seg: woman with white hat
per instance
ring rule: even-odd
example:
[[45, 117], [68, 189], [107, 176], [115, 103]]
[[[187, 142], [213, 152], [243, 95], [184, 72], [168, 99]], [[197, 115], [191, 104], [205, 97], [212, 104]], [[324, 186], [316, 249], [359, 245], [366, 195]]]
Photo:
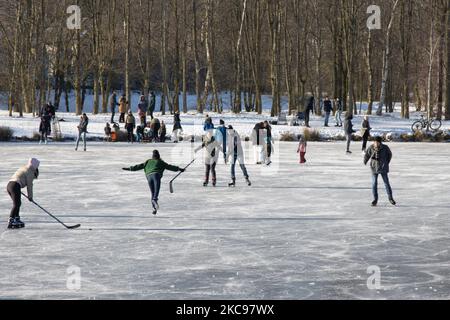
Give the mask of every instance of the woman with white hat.
[[20, 217], [21, 197], [21, 189], [26, 187], [29, 201], [33, 201], [33, 180], [38, 179], [39, 173], [39, 169], [40, 161], [34, 158], [29, 160], [27, 165], [19, 169], [13, 176], [9, 182], [7, 186], [7, 191], [11, 198], [13, 202], [13, 206], [11, 210], [9, 222], [8, 229], [17, 229], [24, 228], [25, 224], [21, 221]]

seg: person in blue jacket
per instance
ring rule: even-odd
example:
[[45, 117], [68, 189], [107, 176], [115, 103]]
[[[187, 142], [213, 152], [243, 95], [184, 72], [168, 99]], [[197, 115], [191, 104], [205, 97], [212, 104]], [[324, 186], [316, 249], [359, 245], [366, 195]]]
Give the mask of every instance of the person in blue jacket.
[[207, 131], [212, 130], [215, 128], [211, 117], [210, 118], [208, 114], [206, 117], [206, 119], [204, 124], [204, 128], [203, 126], [205, 132], [209, 132]]
[[226, 164], [227, 162], [227, 127], [226, 129], [224, 120], [220, 120], [220, 124], [215, 133], [215, 140], [222, 145], [224, 160]]

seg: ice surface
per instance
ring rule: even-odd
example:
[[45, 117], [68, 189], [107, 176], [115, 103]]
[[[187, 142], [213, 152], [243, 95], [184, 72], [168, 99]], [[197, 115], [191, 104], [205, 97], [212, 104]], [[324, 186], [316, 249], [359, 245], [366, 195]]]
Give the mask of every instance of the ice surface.
[[[273, 168], [258, 168], [250, 157], [247, 162], [254, 187], [247, 188], [238, 168], [238, 187], [228, 189], [229, 169], [222, 162], [218, 167], [218, 185], [217, 189], [201, 187], [204, 171], [201, 160], [174, 183], [175, 194], [169, 194], [168, 183], [174, 173], [165, 172], [160, 200], [161, 210], [157, 217], [152, 217], [148, 186], [143, 173], [129, 173], [119, 170], [124, 166], [140, 163], [149, 157], [154, 147], [158, 148], [166, 161], [179, 165], [187, 164], [191, 158], [193, 146], [189, 143], [159, 145], [89, 144], [87, 153], [75, 152], [73, 144], [54, 144], [43, 146], [22, 144], [0, 144], [1, 159], [0, 182], [5, 187], [11, 175], [33, 155], [41, 160], [40, 178], [35, 185], [35, 200], [68, 224], [82, 223], [80, 230], [67, 231], [24, 199], [21, 215], [28, 228], [18, 231], [6, 231], [6, 222], [11, 203], [4, 190], [0, 196], [0, 210], [2, 217], [0, 236], [0, 298], [63, 299], [373, 299], [450, 299], [449, 212], [450, 144], [390, 144], [394, 154], [391, 178], [398, 206], [390, 207], [380, 184], [380, 207], [371, 209], [370, 169], [363, 166], [359, 146], [353, 145], [354, 154], [347, 157], [343, 143], [309, 143], [307, 166], [299, 166], [295, 143], [276, 144]], [[378, 266], [381, 270], [381, 290], [369, 290], [367, 285], [369, 266]], [[81, 290], [67, 289], [68, 269], [72, 265], [81, 269]]]

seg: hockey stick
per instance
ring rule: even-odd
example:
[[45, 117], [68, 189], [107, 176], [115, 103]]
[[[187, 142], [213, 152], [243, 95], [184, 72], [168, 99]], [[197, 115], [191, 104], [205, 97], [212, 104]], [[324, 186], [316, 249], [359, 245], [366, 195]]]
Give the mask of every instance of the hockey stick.
[[[173, 184], [174, 180], [175, 180], [184, 172], [182, 172], [178, 173], [170, 182], [169, 185], [170, 193], [173, 194], [174, 192], [173, 188]], [[184, 169], [185, 170], [193, 164], [196, 160], [197, 159], [193, 159]]]
[[[70, 229], [76, 229], [80, 227], [82, 225], [78, 224], [73, 226], [69, 226], [65, 224], [60, 220], [45, 209], [35, 202], [33, 201], [31, 201], [31, 202], [43, 211], [54, 219], [65, 227], [65, 228]], [[26, 198], [29, 199], [28, 196], [26, 196], [22, 191], [22, 195]]]

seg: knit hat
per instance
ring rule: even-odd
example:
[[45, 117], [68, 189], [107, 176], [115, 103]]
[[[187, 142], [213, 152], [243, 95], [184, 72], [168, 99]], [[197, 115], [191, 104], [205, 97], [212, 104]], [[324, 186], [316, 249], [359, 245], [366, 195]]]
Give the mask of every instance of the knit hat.
[[40, 165], [40, 161], [35, 158], [31, 158], [28, 163], [28, 166], [32, 167], [36, 169], [38, 169], [39, 165]]
[[377, 136], [375, 139], [376, 142], [381, 143], [383, 142], [383, 138], [381, 136]]
[[153, 153], [152, 159], [153, 158], [155, 160], [159, 160], [161, 159], [160, 154], [158, 150], [154, 150]]
[[224, 119], [223, 121], [221, 118], [220, 123], [220, 125], [225, 125]]

